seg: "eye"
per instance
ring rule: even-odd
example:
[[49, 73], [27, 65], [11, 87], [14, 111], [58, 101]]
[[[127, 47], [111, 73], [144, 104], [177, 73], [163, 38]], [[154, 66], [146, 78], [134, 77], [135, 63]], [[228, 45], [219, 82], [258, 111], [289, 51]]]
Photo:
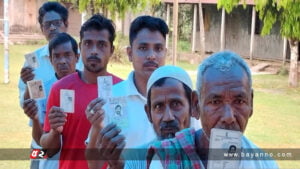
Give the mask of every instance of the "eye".
[[155, 50], [159, 52], [163, 51], [163, 47], [161, 46], [156, 46]]
[[155, 104], [153, 106], [153, 110], [156, 111], [161, 111], [163, 107], [164, 106], [160, 103]]
[[233, 103], [241, 105], [242, 104], [246, 103], [246, 101], [242, 99], [237, 99], [233, 101], [235, 102]]
[[147, 50], [146, 46], [139, 46], [138, 48], [139, 50], [146, 51]]
[[59, 56], [58, 54], [54, 54], [53, 57], [54, 58], [56, 59], [60, 57]]
[[217, 99], [214, 99], [210, 101], [209, 104], [216, 105], [217, 105], [221, 104], [221, 100]]
[[181, 106], [181, 102], [179, 101], [173, 101], [171, 104], [172, 107], [175, 108], [179, 108], [177, 107]]
[[84, 44], [84, 46], [89, 46], [90, 45], [90, 41], [86, 41], [82, 44]]
[[106, 46], [105, 42], [99, 42], [98, 44], [98, 48], [99, 46], [101, 48]]

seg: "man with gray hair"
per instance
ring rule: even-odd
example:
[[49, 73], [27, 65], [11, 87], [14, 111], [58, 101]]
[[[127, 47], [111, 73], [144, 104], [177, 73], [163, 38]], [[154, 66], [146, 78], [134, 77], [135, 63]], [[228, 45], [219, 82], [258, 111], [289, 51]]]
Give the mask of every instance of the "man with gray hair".
[[[216, 53], [204, 60], [198, 69], [197, 82], [197, 89], [198, 97], [193, 97], [194, 106], [199, 110], [201, 122], [203, 128], [197, 131], [193, 129], [185, 129], [175, 134], [182, 136], [153, 144], [148, 151], [148, 155], [158, 154], [165, 169], [175, 164], [170, 164], [170, 159], [177, 151], [168, 154], [166, 150], [162, 148], [162, 145], [171, 144], [176, 145], [177, 142], [180, 146], [174, 147], [177, 150], [183, 149], [184, 151], [183, 155], [179, 158], [175, 156], [176, 160], [181, 159], [181, 164], [176, 164], [178, 168], [207, 168], [209, 161], [209, 156], [211, 145], [213, 142], [213, 136], [211, 133], [212, 129], [223, 129], [227, 132], [237, 132], [244, 133], [248, 120], [253, 115], [253, 95], [251, 74], [249, 68], [240, 56], [230, 51]], [[235, 169], [236, 168], [278, 168], [278, 167], [275, 161], [269, 157], [265, 157], [254, 159], [245, 159], [239, 155]], [[241, 144], [241, 150], [263, 153], [260, 149], [244, 136], [241, 135], [239, 141]], [[168, 160], [162, 157], [161, 154], [168, 157]], [[184, 142], [184, 146], [180, 144]], [[152, 161], [148, 160], [148, 164]]]

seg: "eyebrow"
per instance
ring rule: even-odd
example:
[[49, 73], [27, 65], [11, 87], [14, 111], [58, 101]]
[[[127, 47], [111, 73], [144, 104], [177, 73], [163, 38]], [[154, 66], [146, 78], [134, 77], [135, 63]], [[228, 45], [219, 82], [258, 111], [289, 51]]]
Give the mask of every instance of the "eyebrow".
[[208, 99], [219, 99], [223, 97], [219, 94], [213, 93], [212, 93], [210, 94], [206, 97], [205, 96], [206, 101]]

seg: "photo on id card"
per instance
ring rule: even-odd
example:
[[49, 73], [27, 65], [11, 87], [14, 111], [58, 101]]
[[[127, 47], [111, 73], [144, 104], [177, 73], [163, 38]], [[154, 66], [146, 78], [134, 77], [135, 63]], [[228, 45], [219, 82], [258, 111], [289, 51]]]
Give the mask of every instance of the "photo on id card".
[[32, 53], [25, 54], [25, 58], [28, 65], [29, 66], [33, 68], [37, 68], [38, 67], [38, 63], [36, 55], [33, 51]]
[[229, 130], [213, 128], [211, 131], [209, 149], [208, 165], [208, 169], [224, 169], [235, 168], [239, 168], [240, 160], [239, 154], [240, 154], [242, 143], [242, 133], [238, 131]]
[[75, 99], [75, 94], [74, 90], [62, 89], [60, 91], [60, 108], [61, 108], [65, 111], [63, 112], [70, 113], [74, 113]]
[[[105, 108], [105, 116], [106, 120], [105, 121], [106, 125], [109, 123], [114, 123], [116, 124], [123, 129], [128, 127], [128, 115], [126, 102], [125, 97], [112, 97], [110, 98], [109, 98]], [[106, 111], [107, 110], [109, 111]]]
[[32, 81], [28, 81], [27, 84], [29, 92], [30, 98], [33, 99], [41, 99], [45, 98], [45, 93], [43, 84], [41, 80], [30, 80]]

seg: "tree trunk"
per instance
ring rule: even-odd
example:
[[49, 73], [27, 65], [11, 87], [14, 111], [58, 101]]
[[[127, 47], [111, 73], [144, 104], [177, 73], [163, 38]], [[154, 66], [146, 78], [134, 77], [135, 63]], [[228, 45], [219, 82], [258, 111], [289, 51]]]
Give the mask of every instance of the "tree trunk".
[[173, 52], [172, 51], [173, 56], [172, 63], [174, 65], [176, 65], [177, 61], [177, 45], [178, 29], [178, 0], [174, 0], [173, 5], [173, 24], [172, 41], [173, 45], [172, 46], [172, 50]]
[[203, 13], [202, 2], [199, 2], [199, 16], [200, 32], [200, 53], [202, 58], [205, 58], [205, 34], [204, 19]]
[[90, 2], [90, 6], [91, 10], [90, 8], [91, 12], [91, 15], [94, 15], [95, 13], [95, 11], [94, 0], [91, 0]]
[[298, 59], [299, 55], [298, 51], [299, 41], [290, 39], [289, 40], [291, 54], [290, 61], [290, 69], [288, 83], [290, 87], [298, 87]]

